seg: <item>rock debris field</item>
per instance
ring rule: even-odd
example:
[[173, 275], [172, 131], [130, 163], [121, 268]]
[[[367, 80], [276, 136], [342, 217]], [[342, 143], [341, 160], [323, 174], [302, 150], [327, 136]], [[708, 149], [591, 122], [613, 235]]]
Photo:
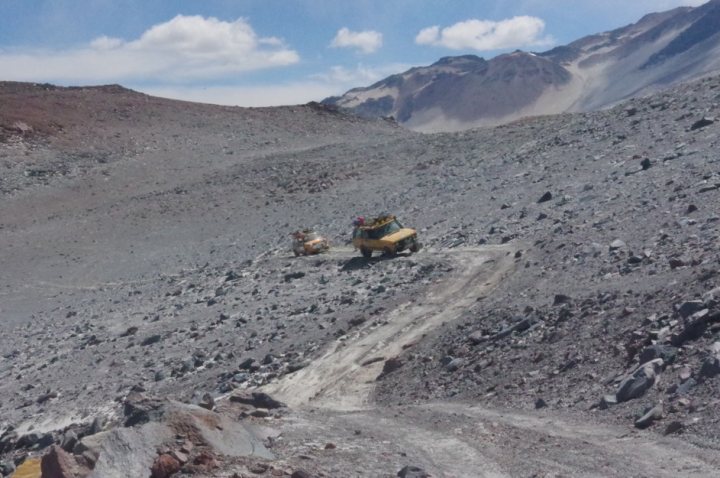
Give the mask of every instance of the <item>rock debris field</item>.
[[[720, 253], [720, 77], [711, 77], [594, 113], [531, 118], [495, 128], [427, 135], [407, 131], [387, 120], [363, 120], [320, 105], [246, 109], [186, 103], [149, 97], [120, 87], [71, 88], [0, 82], [0, 477], [28, 471], [52, 477], [245, 477], [710, 476], [720, 473]], [[353, 217], [392, 211], [405, 226], [416, 228], [424, 246], [420, 253], [365, 259], [349, 244]], [[291, 232], [313, 226], [332, 241], [329, 254], [295, 258], [289, 249]]]

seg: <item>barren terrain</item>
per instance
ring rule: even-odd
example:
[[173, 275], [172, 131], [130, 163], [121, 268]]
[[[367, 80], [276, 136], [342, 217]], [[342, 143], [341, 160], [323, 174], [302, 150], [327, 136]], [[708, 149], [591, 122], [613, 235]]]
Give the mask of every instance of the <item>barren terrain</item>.
[[[161, 100], [116, 87], [66, 89], [13, 83], [0, 84], [0, 449], [3, 474], [56, 443], [102, 476], [110, 476], [123, 439], [145, 444], [132, 452], [141, 468], [191, 442], [182, 470], [200, 476], [344, 476], [396, 476], [405, 465], [425, 469], [404, 476], [712, 476], [718, 469], [718, 386], [720, 378], [720, 303], [718, 297], [718, 231], [720, 78], [711, 78], [595, 113], [534, 118], [495, 128], [426, 136], [403, 130], [389, 120], [366, 121], [316, 105], [259, 109], [229, 108]], [[364, 259], [349, 244], [352, 218], [392, 211], [408, 226], [415, 227], [425, 247], [418, 254]], [[328, 255], [294, 258], [289, 248], [289, 233], [308, 225], [328, 235], [334, 247]], [[219, 429], [232, 436], [223, 448], [213, 436]], [[288, 406], [246, 396], [264, 392]], [[219, 424], [210, 432], [191, 420]], [[99, 432], [114, 438], [97, 446]], [[88, 442], [78, 449], [69, 434]]]

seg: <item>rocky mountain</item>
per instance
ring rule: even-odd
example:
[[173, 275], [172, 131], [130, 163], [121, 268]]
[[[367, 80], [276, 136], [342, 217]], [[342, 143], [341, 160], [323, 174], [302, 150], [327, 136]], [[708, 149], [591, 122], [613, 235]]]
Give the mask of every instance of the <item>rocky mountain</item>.
[[[365, 119], [317, 104], [275, 108], [240, 108], [193, 104], [155, 98], [118, 87], [62, 88], [0, 82], [0, 475], [120, 478], [131, 476], [276, 477], [679, 476], [716, 476], [720, 466], [718, 387], [720, 383], [720, 173], [720, 77], [709, 77], [599, 111], [532, 118], [501, 126], [454, 133], [418, 134], [381, 119]], [[349, 244], [352, 218], [387, 211], [397, 214], [405, 226], [415, 227], [424, 246], [418, 253], [365, 258]], [[289, 234], [308, 225], [329, 237], [332, 247], [325, 255], [293, 257]]]
[[444, 58], [427, 67], [413, 68], [403, 73], [391, 76], [368, 87], [353, 89], [341, 96], [324, 99], [324, 103], [339, 106], [366, 117], [391, 116], [406, 127], [419, 131], [451, 131], [486, 125], [502, 124], [522, 117], [569, 112], [591, 111], [606, 107], [628, 98], [644, 94], [720, 70], [720, 0], [714, 0], [695, 8], [686, 7], [648, 15], [636, 23], [616, 30], [586, 37], [543, 53], [514, 52], [487, 60], [471, 55]]

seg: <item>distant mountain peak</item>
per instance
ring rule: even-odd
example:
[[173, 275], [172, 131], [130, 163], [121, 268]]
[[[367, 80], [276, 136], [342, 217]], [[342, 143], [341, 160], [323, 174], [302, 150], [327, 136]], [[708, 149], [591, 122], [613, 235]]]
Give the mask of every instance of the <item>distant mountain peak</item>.
[[430, 66], [440, 66], [456, 64], [471, 62], [485, 62], [485, 59], [476, 55], [470, 54], [466, 55], [454, 56], [450, 56], [442, 57]]
[[525, 116], [554, 114], [569, 111], [586, 111], [606, 107], [624, 99], [679, 82], [692, 79], [720, 70], [720, 0], [712, 0], [698, 7], [680, 7], [672, 10], [645, 15], [636, 23], [615, 30], [587, 36], [545, 52], [534, 53], [518, 50], [500, 55], [488, 60], [473, 54], [443, 57], [429, 66], [417, 67], [381, 80], [368, 87], [355, 88], [338, 97], [327, 98], [322, 102], [344, 108], [362, 116], [392, 116], [406, 127], [421, 131], [445, 131], [505, 123]]

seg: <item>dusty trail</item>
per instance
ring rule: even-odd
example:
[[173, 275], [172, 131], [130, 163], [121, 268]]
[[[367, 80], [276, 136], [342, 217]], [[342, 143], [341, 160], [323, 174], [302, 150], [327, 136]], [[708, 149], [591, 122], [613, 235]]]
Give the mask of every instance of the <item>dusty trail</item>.
[[515, 263], [510, 247], [467, 248], [448, 252], [427, 252], [444, 255], [456, 267], [450, 279], [429, 291], [427, 295], [416, 302], [405, 303], [387, 315], [387, 324], [376, 327], [369, 326], [357, 331], [355, 337], [338, 342], [310, 366], [267, 387], [268, 392], [280, 397], [292, 407], [310, 406], [336, 410], [356, 410], [370, 407], [369, 399], [376, 379], [383, 369], [384, 360], [399, 355], [404, 348], [421, 339], [423, 335], [444, 323], [457, 319], [471, 304], [498, 284]]
[[[681, 441], [623, 428], [584, 423], [547, 413], [492, 409], [473, 404], [453, 403], [435, 403], [397, 407], [380, 407], [370, 402], [374, 386], [386, 359], [399, 355], [403, 349], [443, 323], [455, 320], [476, 300], [490, 293], [514, 269], [514, 249], [506, 246], [425, 252], [444, 256], [455, 269], [447, 280], [435, 286], [416, 301], [403, 304], [387, 315], [385, 324], [361, 329], [354, 336], [338, 341], [321, 357], [305, 368], [265, 387], [265, 391], [278, 397], [297, 410], [295, 418], [283, 433], [293, 441], [302, 442], [318, 436], [345, 444], [343, 461], [362, 464], [362, 470], [353, 469], [352, 476], [386, 476], [389, 468], [411, 463], [424, 468], [434, 476], [448, 478], [534, 476], [642, 476], [665, 477], [688, 476], [717, 476], [720, 460], [712, 450], [703, 450]], [[394, 463], [387, 462], [390, 456], [406, 457]], [[337, 461], [328, 461], [327, 468], [337, 470]], [[348, 438], [348, 430], [355, 430], [354, 436]]]
[[[305, 443], [319, 437], [337, 444], [343, 463], [352, 464], [344, 474], [331, 476], [392, 477], [400, 467], [410, 464], [423, 468], [435, 478], [487, 478], [529, 476], [540, 477], [701, 477], [718, 476], [720, 460], [715, 451], [700, 449], [680, 440], [660, 437], [644, 432], [589, 423], [542, 412], [496, 410], [462, 403], [432, 403], [352, 412], [300, 412], [293, 423], [284, 432], [289, 441]], [[323, 463], [325, 470], [334, 468], [339, 458], [336, 454]], [[305, 450], [299, 449], [293, 453], [300, 454]]]

